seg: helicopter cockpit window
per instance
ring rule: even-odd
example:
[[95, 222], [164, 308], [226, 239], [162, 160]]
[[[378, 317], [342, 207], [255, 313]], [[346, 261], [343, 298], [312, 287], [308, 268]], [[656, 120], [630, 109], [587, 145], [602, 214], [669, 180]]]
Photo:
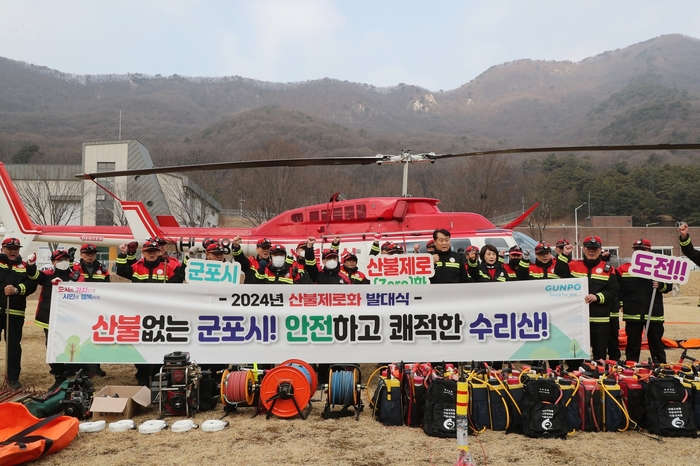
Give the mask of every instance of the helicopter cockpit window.
[[292, 222], [299, 223], [299, 222], [303, 222], [303, 213], [294, 213], [296, 214], [292, 214], [291, 218]]
[[333, 208], [333, 219], [334, 221], [343, 219], [343, 216], [342, 211], [343, 211], [342, 207], [335, 207], [337, 208]]
[[344, 214], [344, 219], [347, 220], [354, 220], [355, 216], [354, 206], [346, 206], [344, 209], [345, 213]]
[[328, 221], [329, 214], [329, 210], [322, 210], [321, 213], [321, 220], [324, 221]]
[[362, 204], [357, 204], [355, 207], [356, 211], [356, 215], [357, 219], [365, 219], [366, 217], [366, 205]]
[[312, 222], [319, 221], [319, 211], [310, 211], [309, 214], [309, 220]]

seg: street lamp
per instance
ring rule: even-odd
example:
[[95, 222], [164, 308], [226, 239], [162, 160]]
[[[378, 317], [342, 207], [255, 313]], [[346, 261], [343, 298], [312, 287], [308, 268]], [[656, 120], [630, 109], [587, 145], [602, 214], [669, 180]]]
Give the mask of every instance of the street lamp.
[[576, 257], [574, 258], [578, 259], [580, 258], [579, 249], [578, 242], [579, 244], [578, 228], [577, 211], [587, 203], [585, 202], [576, 208], [575, 209], [575, 237]]

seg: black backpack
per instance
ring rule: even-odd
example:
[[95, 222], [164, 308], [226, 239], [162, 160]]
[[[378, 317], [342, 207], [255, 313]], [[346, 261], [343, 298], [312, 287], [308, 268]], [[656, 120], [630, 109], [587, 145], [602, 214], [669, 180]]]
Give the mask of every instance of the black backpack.
[[456, 404], [457, 382], [453, 380], [445, 379], [436, 379], [431, 382], [426, 391], [424, 415], [423, 420], [423, 429], [426, 434], [431, 436], [447, 438], [456, 438]]
[[674, 377], [661, 377], [659, 378], [652, 378], [644, 385], [647, 426], [649, 431], [657, 435], [675, 437], [697, 437], [697, 431], [690, 390]]
[[524, 435], [535, 438], [566, 438], [568, 430], [567, 412], [562, 391], [554, 380], [541, 378], [527, 380], [525, 384], [521, 407], [522, 407], [522, 422]]
[[387, 426], [399, 426], [403, 425], [401, 401], [401, 392], [398, 379], [394, 378], [387, 379], [381, 376], [372, 398], [373, 416], [376, 420]]

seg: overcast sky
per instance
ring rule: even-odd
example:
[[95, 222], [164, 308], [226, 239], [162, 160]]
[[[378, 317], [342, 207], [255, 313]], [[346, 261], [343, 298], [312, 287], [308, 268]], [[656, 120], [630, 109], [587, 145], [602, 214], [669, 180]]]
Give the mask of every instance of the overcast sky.
[[267, 81], [293, 82], [326, 77], [387, 87], [401, 82], [418, 85], [434, 91], [458, 88], [494, 65], [522, 58], [575, 61], [673, 32], [700, 38], [700, 2], [668, 0], [503, 1], [317, 0], [157, 0], [0, 0], [0, 56], [77, 74], [133, 73], [214, 77], [235, 75]]

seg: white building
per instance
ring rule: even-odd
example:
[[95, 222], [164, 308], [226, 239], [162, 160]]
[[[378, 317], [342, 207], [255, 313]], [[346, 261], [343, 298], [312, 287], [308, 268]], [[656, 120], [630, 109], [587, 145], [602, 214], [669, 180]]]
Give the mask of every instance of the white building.
[[[121, 140], [105, 142], [92, 142], [83, 144], [81, 165], [8, 164], [6, 167], [33, 221], [38, 224], [75, 225], [127, 225], [126, 221], [117, 199], [142, 201], [155, 221], [160, 216], [173, 216], [180, 226], [205, 227], [216, 227], [222, 206], [200, 187], [185, 175], [175, 173], [171, 174], [102, 178], [96, 179], [97, 183], [76, 178], [75, 175], [81, 173], [148, 168], [154, 167], [147, 148], [137, 140]], [[109, 252], [106, 247], [100, 254], [102, 261], [115, 255], [115, 251]], [[39, 247], [40, 255], [48, 257], [48, 252]]]

